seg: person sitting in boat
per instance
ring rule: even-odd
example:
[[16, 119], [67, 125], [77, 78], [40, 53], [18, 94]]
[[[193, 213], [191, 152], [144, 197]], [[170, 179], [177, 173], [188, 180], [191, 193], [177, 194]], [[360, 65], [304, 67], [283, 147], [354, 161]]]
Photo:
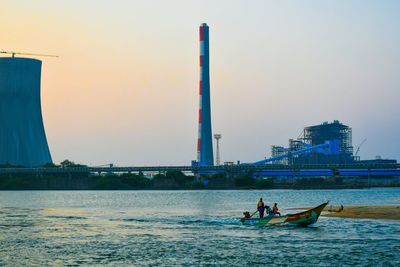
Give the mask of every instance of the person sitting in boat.
[[246, 212], [243, 212], [244, 217], [242, 217], [246, 219], [251, 218], [251, 216], [249, 212], [248, 211], [244, 211]]
[[262, 218], [264, 217], [264, 212], [265, 208], [264, 207], [264, 203], [262, 198], [260, 198], [259, 202], [257, 204], [257, 209], [259, 213], [259, 217]]
[[241, 219], [240, 218], [241, 222], [243, 222], [247, 219], [250, 219], [251, 217], [250, 213], [247, 211], [243, 212], [243, 214], [244, 215]]
[[272, 208], [271, 210], [270, 206], [266, 205], [265, 208], [265, 213], [269, 216], [273, 215]]
[[277, 204], [278, 203], [274, 203], [273, 209], [272, 210], [273, 214], [279, 214], [277, 215], [281, 216], [281, 214], [278, 209]]

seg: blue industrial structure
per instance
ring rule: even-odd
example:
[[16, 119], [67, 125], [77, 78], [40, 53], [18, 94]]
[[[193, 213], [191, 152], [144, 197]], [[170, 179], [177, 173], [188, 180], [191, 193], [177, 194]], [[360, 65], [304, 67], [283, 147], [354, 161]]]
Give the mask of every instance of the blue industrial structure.
[[335, 139], [333, 140], [325, 141], [325, 143], [312, 146], [307, 144], [304, 144], [305, 148], [293, 151], [288, 150], [288, 152], [287, 153], [275, 156], [262, 160], [253, 163], [250, 165], [260, 165], [270, 163], [276, 161], [282, 160], [282, 159], [299, 155], [304, 155], [311, 152], [316, 151], [319, 153], [326, 155], [335, 155], [339, 154], [339, 140]]
[[52, 161], [46, 138], [45, 132], [42, 119], [40, 93], [41, 71], [41, 61], [29, 58], [2, 57], [0, 60], [0, 164], [9, 164], [23, 166], [39, 166]]
[[197, 147], [197, 162], [193, 162], [197, 165], [204, 166], [214, 166], [212, 136], [211, 117], [210, 92], [209, 55], [209, 28], [206, 23], [202, 23], [199, 29], [200, 49], [200, 70], [199, 93], [199, 118], [198, 123], [199, 123]]
[[[353, 156], [352, 135], [352, 129], [348, 126], [344, 125], [337, 120], [336, 120], [331, 123], [325, 122], [323, 124], [305, 127], [303, 131], [302, 136], [297, 139], [289, 139], [289, 146], [287, 147], [277, 146], [273, 145], [271, 151], [271, 156], [278, 156], [284, 154], [289, 154], [293, 156], [284, 160], [280, 159], [274, 160], [273, 163], [286, 164], [349, 164], [355, 162], [355, 157]], [[311, 147], [315, 146], [329, 142], [334, 146], [334, 149], [326, 150], [319, 150], [321, 149], [312, 150], [308, 153], [293, 153]]]
[[327, 164], [338, 163], [345, 164], [354, 162], [352, 139], [352, 129], [348, 126], [341, 123], [337, 120], [335, 120], [331, 123], [325, 122], [319, 125], [310, 126], [304, 128], [302, 137], [298, 140], [292, 140], [290, 146], [291, 150], [296, 150], [298, 149], [297, 145], [307, 144], [313, 146], [324, 143], [329, 140], [337, 140], [337, 153], [331, 153], [325, 154], [318, 151], [308, 154], [304, 154], [293, 158], [291, 163], [296, 164]]

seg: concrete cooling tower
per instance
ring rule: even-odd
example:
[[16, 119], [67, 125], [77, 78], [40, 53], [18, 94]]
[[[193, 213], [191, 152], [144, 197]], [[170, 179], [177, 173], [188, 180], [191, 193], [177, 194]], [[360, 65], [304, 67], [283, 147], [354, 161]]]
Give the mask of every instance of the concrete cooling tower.
[[0, 60], [0, 164], [8, 164], [33, 167], [52, 162], [50, 153], [47, 142], [42, 118], [40, 92], [41, 70], [41, 61], [34, 59], [26, 58], [2, 57]]

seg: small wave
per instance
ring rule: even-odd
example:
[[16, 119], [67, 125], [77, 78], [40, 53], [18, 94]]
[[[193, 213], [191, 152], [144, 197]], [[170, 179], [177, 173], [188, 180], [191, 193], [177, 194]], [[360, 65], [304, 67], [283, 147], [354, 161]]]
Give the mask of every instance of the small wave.
[[228, 218], [224, 219], [204, 219], [188, 220], [180, 221], [179, 223], [185, 225], [190, 224], [213, 225], [239, 225], [240, 223], [241, 222], [237, 219]]
[[23, 218], [28, 217], [28, 215], [22, 214], [7, 214], [6, 217], [19, 218]]
[[126, 219], [122, 219], [122, 221], [133, 222], [155, 222], [156, 220], [143, 219], [133, 218], [124, 218]]
[[34, 225], [35, 224], [27, 223], [21, 223], [19, 224], [0, 224], [0, 227], [8, 228], [11, 227], [33, 227]]
[[143, 223], [150, 222], [161, 222], [160, 220], [152, 219], [154, 220], [150, 219], [134, 218], [112, 218], [108, 220], [110, 221], [114, 221], [131, 222], [139, 222]]
[[75, 216], [63, 216], [51, 215], [46, 217], [49, 218], [62, 219], [69, 220], [82, 220], [87, 219], [87, 217]]

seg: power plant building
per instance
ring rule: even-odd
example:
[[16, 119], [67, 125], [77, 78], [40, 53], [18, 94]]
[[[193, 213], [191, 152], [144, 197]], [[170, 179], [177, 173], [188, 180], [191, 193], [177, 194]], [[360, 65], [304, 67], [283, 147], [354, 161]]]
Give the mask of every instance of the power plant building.
[[303, 133], [303, 140], [307, 143], [311, 145], [316, 145], [321, 144], [328, 140], [339, 140], [339, 153], [344, 154], [353, 155], [352, 136], [352, 129], [348, 126], [344, 125], [337, 120], [334, 120], [333, 123], [324, 122], [323, 124], [319, 125], [311, 126], [304, 128]]
[[[271, 145], [271, 157], [276, 157], [280, 156], [285, 155], [288, 153], [289, 149], [282, 146]], [[288, 163], [288, 158], [286, 157], [278, 160], [276, 160], [273, 162], [276, 164], [287, 165]]]
[[[277, 164], [339, 164], [354, 163], [352, 139], [352, 129], [336, 120], [331, 123], [325, 122], [319, 125], [310, 126], [303, 129], [302, 137], [295, 139], [289, 139], [289, 144], [288, 148], [277, 146], [272, 146], [271, 155], [274, 156], [287, 153], [289, 155], [286, 161], [279, 160], [273, 162]], [[291, 156], [291, 153], [311, 147], [327, 143], [334, 144], [334, 149], [326, 150], [318, 149], [307, 152]]]
[[338, 143], [338, 151], [334, 154], [324, 154], [317, 151], [307, 154], [300, 155], [294, 159], [294, 163], [305, 164], [331, 164], [329, 163], [341, 164], [352, 163], [353, 160], [352, 129], [336, 120], [331, 123], [325, 122], [319, 125], [304, 127], [302, 141], [306, 144], [313, 146], [324, 143], [328, 141], [336, 140]]
[[42, 118], [40, 92], [41, 74], [41, 61], [29, 58], [1, 57], [0, 60], [0, 164], [7, 164], [32, 167], [41, 165], [52, 162], [51, 156], [47, 142]]

